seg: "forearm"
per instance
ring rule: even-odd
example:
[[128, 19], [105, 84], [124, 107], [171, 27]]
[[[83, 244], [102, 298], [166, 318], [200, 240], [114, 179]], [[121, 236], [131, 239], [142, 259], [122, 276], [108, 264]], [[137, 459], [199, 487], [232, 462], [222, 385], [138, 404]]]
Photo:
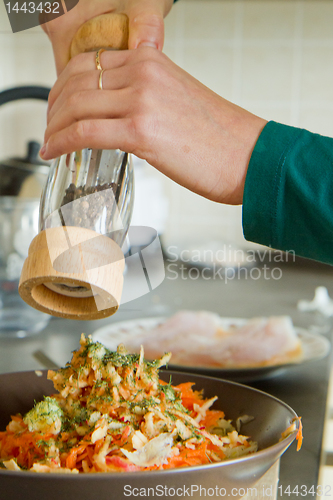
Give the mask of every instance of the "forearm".
[[333, 139], [309, 132], [305, 130], [269, 122], [261, 133], [251, 157], [246, 177], [243, 202], [243, 226], [246, 239], [282, 250], [293, 250], [298, 255], [333, 264]]

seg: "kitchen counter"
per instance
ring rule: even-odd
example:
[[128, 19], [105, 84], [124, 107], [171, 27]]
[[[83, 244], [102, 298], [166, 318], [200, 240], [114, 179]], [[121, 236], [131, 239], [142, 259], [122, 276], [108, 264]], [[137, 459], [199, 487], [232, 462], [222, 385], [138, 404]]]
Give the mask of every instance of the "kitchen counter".
[[[227, 280], [217, 273], [205, 273], [203, 277], [199, 271], [190, 271], [166, 259], [166, 278], [160, 286], [145, 296], [123, 305], [114, 317], [92, 322], [62, 320], [53, 317], [43, 333], [24, 339], [0, 339], [0, 373], [28, 370], [41, 369], [41, 365], [32, 355], [37, 350], [42, 350], [58, 364], [63, 365], [70, 359], [72, 351], [77, 348], [81, 332], [88, 334], [109, 323], [145, 317], [170, 315], [180, 309], [209, 310], [226, 317], [248, 317], [268, 315], [290, 315], [297, 326], [305, 328], [314, 328], [331, 338], [331, 323], [321, 315], [314, 313], [303, 313], [297, 310], [297, 302], [301, 299], [312, 300], [315, 288], [319, 286], [325, 286], [333, 298], [333, 268], [303, 260], [284, 262], [269, 262], [265, 259], [252, 274], [243, 272]], [[331, 355], [322, 360], [300, 365], [287, 370], [277, 376], [251, 383], [252, 386], [267, 392], [281, 399], [291, 406], [303, 418], [304, 434], [304, 443], [301, 451], [297, 454], [294, 443], [281, 458], [279, 498], [290, 498], [289, 493], [282, 493], [289, 485], [291, 493], [297, 485], [300, 491], [303, 484], [309, 490], [313, 485], [316, 489], [321, 455], [322, 432], [325, 420], [328, 380], [331, 363]]]

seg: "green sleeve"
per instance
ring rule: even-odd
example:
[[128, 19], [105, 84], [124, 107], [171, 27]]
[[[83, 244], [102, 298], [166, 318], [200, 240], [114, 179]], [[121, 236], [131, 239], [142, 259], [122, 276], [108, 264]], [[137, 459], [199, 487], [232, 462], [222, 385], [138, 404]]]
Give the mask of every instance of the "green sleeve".
[[252, 153], [245, 183], [243, 205], [243, 230], [246, 239], [281, 250], [292, 251], [301, 256], [333, 264], [333, 139], [315, 134], [308, 131], [272, 122], [269, 122], [264, 128]]

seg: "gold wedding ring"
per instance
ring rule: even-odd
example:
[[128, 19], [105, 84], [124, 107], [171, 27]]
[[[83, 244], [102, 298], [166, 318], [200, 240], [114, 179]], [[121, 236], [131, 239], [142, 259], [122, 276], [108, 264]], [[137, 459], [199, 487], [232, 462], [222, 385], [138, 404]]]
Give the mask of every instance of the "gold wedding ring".
[[102, 69], [99, 76], [98, 88], [101, 90], [103, 90], [103, 82], [102, 80], [104, 71], [106, 70]]
[[96, 69], [102, 71], [100, 70], [104, 70], [103, 69], [101, 65], [100, 59], [101, 53], [105, 51], [105, 49], [101, 49], [97, 51], [96, 56], [95, 63], [96, 61]]

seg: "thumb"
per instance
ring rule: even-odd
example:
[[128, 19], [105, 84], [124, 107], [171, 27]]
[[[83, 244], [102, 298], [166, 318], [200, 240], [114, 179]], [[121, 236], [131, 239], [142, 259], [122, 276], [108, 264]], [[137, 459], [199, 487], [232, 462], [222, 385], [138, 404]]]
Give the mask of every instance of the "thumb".
[[129, 22], [129, 41], [128, 43], [129, 49], [135, 49], [141, 46], [153, 46], [160, 50], [162, 50], [164, 42], [164, 17], [169, 11], [172, 4], [172, 0], [164, 0], [160, 1], [152, 0], [142, 0], [139, 2], [135, 2], [132, 7], [128, 12]]

